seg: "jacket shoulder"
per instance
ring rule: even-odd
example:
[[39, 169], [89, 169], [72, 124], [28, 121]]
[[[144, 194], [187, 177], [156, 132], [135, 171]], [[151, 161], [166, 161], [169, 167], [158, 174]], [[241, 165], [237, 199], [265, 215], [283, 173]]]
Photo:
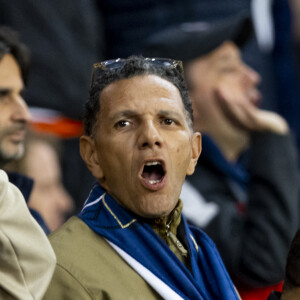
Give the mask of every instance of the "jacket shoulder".
[[49, 238], [57, 257], [57, 263], [55, 272], [52, 281], [46, 294], [45, 299], [106, 299], [139, 299], [140, 294], [144, 294], [144, 299], [158, 299], [156, 292], [129, 266], [109, 244], [105, 239], [94, 232], [78, 217], [72, 217], [58, 230], [50, 235]]

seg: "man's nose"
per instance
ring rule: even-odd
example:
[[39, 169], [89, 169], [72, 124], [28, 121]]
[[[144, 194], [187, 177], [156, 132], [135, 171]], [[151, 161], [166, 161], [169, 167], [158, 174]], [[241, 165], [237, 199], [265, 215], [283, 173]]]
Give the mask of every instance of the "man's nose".
[[150, 148], [157, 147], [161, 147], [162, 143], [162, 139], [156, 124], [151, 120], [151, 121], [144, 122], [139, 128], [138, 145], [140, 149]]
[[12, 117], [13, 121], [17, 121], [27, 123], [31, 120], [31, 115], [28, 107], [24, 99], [20, 96], [16, 96], [13, 102], [14, 107], [13, 108], [13, 112]]

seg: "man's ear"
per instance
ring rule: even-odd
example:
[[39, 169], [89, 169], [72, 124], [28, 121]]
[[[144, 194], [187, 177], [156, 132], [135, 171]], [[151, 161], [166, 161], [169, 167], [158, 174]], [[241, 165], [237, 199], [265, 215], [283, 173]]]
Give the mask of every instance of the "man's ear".
[[103, 177], [104, 177], [103, 171], [100, 164], [95, 143], [95, 141], [91, 138], [88, 136], [84, 135], [80, 137], [80, 154], [85, 163], [95, 178], [101, 181], [102, 181]]
[[197, 163], [199, 157], [201, 153], [202, 147], [202, 140], [201, 135], [199, 132], [195, 132], [193, 135], [192, 140], [192, 155], [189, 166], [187, 171], [187, 175], [191, 175], [194, 173], [195, 167]]

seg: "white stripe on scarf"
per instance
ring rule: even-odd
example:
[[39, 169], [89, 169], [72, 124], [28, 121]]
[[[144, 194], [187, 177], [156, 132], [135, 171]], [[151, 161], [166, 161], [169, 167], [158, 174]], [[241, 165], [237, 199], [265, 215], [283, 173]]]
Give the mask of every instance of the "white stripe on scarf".
[[106, 238], [106, 240], [112, 247], [130, 266], [149, 284], [163, 299], [170, 300], [185, 300], [173, 290], [160, 279], [131, 256], [116, 245], [108, 240]]

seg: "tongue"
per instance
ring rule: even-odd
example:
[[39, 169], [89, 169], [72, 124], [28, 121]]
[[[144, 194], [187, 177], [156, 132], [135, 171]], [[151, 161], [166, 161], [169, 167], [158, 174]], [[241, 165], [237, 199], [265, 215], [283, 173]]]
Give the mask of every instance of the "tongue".
[[153, 170], [150, 172], [146, 172], [144, 171], [142, 176], [147, 179], [152, 180], [160, 180], [162, 177], [161, 172], [160, 172], [157, 170]]

